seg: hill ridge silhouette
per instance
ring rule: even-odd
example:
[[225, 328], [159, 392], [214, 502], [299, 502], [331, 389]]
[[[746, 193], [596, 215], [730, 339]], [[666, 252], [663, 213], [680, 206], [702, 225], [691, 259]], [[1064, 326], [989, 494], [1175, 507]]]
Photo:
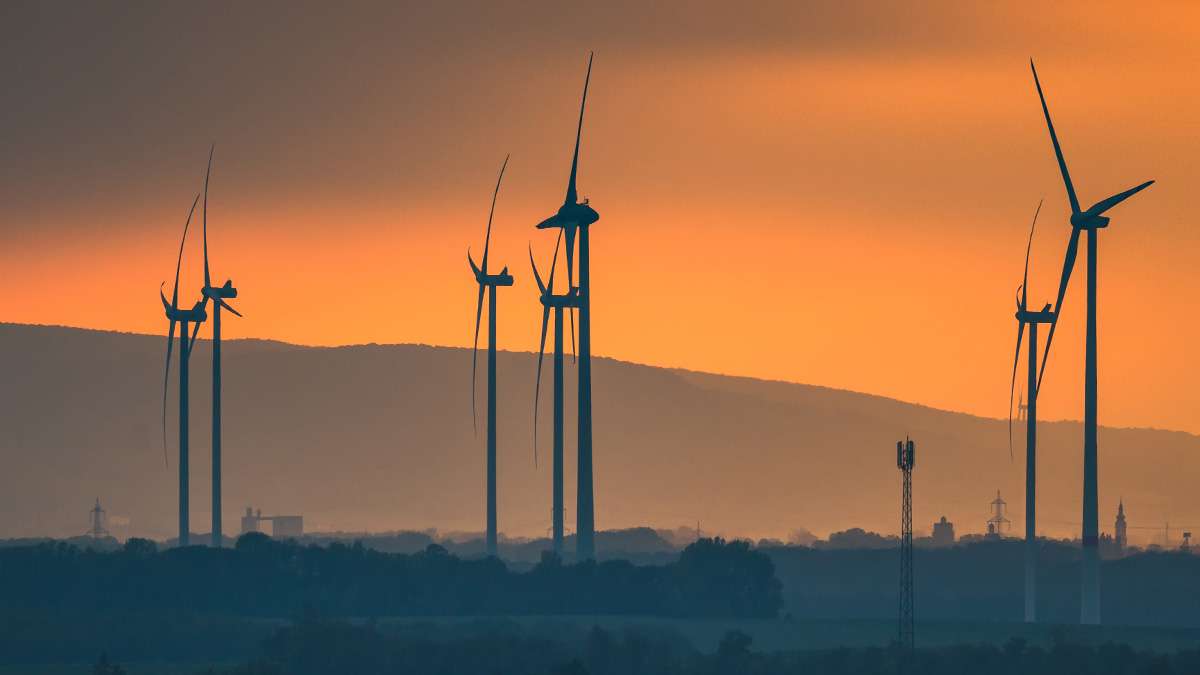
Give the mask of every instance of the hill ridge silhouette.
[[[919, 531], [944, 514], [963, 532], [981, 532], [996, 488], [1010, 501], [1015, 529], [1020, 529], [1024, 463], [1008, 459], [1006, 422], [871, 394], [816, 385], [654, 366], [599, 356], [595, 362], [597, 528], [695, 526], [724, 535], [785, 537], [799, 527], [822, 533], [854, 526], [884, 532], [897, 530], [899, 487], [891, 449], [907, 433], [918, 441], [914, 517]], [[225, 522], [234, 535], [243, 507], [306, 515], [306, 530], [480, 530], [483, 523], [483, 438], [470, 433], [470, 349], [406, 343], [316, 346], [250, 338], [225, 341]], [[129, 521], [116, 534], [171, 535], [176, 503], [174, 470], [163, 470], [159, 424], [163, 336], [92, 329], [1, 323], [0, 368], [8, 382], [0, 396], [0, 457], [23, 471], [0, 472], [0, 537], [79, 534], [86, 526], [86, 510], [97, 495], [113, 515]], [[1200, 459], [1200, 437], [1182, 431], [1102, 427], [1101, 529], [1109, 530], [1118, 497], [1124, 496], [1132, 526], [1200, 522], [1187, 479]], [[533, 468], [531, 425], [535, 353], [504, 350], [498, 354], [500, 382], [500, 530], [509, 536], [544, 536], [550, 520], [549, 467]], [[1080, 426], [1078, 421], [1042, 422], [1039, 503], [1048, 534], [1071, 536], [1078, 517]], [[197, 343], [192, 388], [192, 529], [207, 530], [209, 342]], [[573, 528], [574, 440], [567, 434], [567, 528]], [[567, 365], [567, 409], [574, 400], [574, 367]], [[549, 442], [549, 407], [539, 433]]]

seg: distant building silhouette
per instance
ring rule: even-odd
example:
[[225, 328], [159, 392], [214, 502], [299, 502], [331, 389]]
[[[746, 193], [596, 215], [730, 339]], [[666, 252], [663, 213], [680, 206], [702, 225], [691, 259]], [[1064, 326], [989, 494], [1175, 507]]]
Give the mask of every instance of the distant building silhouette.
[[245, 513], [241, 519], [241, 534], [245, 534], [260, 531], [261, 509], [255, 513], [251, 507], [246, 507]]
[[293, 537], [300, 537], [303, 533], [303, 517], [298, 515], [291, 515], [287, 516], [276, 516], [272, 518], [272, 536], [276, 538]]
[[1106, 559], [1112, 559], [1121, 557], [1123, 555], [1118, 548], [1115, 537], [1107, 533], [1100, 533], [1098, 545], [1101, 558]]
[[106, 511], [101, 508], [99, 499], [97, 496], [93, 509], [89, 512], [90, 518], [90, 522], [89, 535], [96, 540], [110, 535], [105, 526], [106, 515]]
[[1127, 528], [1126, 519], [1123, 506], [1123, 499], [1119, 503], [1117, 515], [1115, 521], [1115, 545], [1117, 554], [1121, 554], [1127, 549]]
[[933, 523], [932, 536], [932, 541], [934, 546], [952, 546], [955, 541], [955, 536], [953, 523], [947, 520], [946, 516], [942, 516], [939, 521]]
[[271, 536], [275, 538], [295, 538], [303, 535], [303, 516], [297, 515], [263, 516], [261, 509], [254, 510], [248, 506], [241, 520], [241, 533], [261, 532], [262, 521], [270, 521], [272, 525]]

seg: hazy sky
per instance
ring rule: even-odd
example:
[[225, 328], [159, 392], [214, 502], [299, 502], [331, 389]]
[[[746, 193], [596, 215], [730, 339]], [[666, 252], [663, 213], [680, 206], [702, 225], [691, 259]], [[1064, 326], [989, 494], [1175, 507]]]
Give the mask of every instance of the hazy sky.
[[[593, 231], [594, 350], [620, 359], [850, 388], [988, 416], [1005, 415], [1015, 329], [1013, 300], [1031, 215], [1040, 197], [1047, 198], [1033, 251], [1030, 304], [1052, 301], [1068, 234], [1067, 206], [1027, 63], [1035, 56], [1080, 197], [1087, 204], [1152, 177], [1158, 184], [1114, 210], [1100, 247], [1100, 422], [1200, 431], [1195, 297], [1200, 239], [1188, 201], [1200, 178], [1198, 7], [1194, 4], [1010, 3], [642, 3], [382, 3], [337, 7], [323, 3], [154, 3], [6, 3], [0, 7], [0, 130], [0, 320], [162, 333], [166, 328], [156, 290], [171, 274], [185, 212], [201, 182], [209, 142], [218, 143], [209, 214], [215, 274], [236, 280], [245, 319], [225, 323], [226, 334], [320, 344], [398, 341], [467, 346], [472, 334], [474, 283], [465, 259], [467, 245], [479, 251], [496, 172], [505, 154], [513, 153], [497, 210], [492, 260], [509, 266], [518, 282], [501, 294], [500, 345], [507, 350], [535, 350], [540, 317], [525, 247], [548, 258], [554, 238], [532, 226], [562, 203], [587, 52], [596, 51], [580, 172], [580, 190], [602, 214]], [[1084, 262], [1081, 255], [1041, 398], [1043, 418], [1081, 416]], [[200, 287], [198, 238], [185, 260], [185, 299]]]

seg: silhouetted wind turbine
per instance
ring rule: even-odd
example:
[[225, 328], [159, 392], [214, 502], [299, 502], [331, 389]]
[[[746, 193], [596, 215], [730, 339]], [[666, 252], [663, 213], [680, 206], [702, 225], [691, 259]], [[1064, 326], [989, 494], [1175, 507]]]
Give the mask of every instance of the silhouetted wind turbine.
[[1083, 546], [1081, 622], [1087, 624], [1100, 624], [1100, 591], [1098, 539], [1097, 432], [1097, 365], [1096, 278], [1098, 230], [1108, 225], [1109, 219], [1103, 213], [1154, 183], [1149, 181], [1100, 201], [1086, 210], [1081, 210], [1032, 59], [1031, 69], [1071, 208], [1070, 222], [1072, 230], [1067, 248], [1055, 307], [1038, 380], [1039, 387], [1046, 365], [1058, 318], [1062, 316], [1062, 305], [1077, 254], [1080, 231], [1088, 231], [1086, 348], [1085, 361], [1083, 497], [1082, 542]]
[[530, 246], [530, 260], [534, 276], [540, 292], [539, 298], [543, 308], [534, 402], [534, 441], [535, 465], [537, 458], [538, 403], [540, 394], [540, 378], [550, 312], [554, 311], [553, 398], [553, 447], [552, 470], [552, 536], [554, 552], [561, 557], [563, 550], [564, 529], [563, 524], [563, 353], [563, 309], [576, 306], [577, 289], [571, 287], [566, 294], [556, 296], [553, 292], [555, 271], [562, 237], [561, 232], [555, 249], [548, 279], [544, 284], [539, 273]]
[[590, 54], [581, 103], [575, 146], [565, 200], [557, 213], [536, 225], [540, 229], [557, 227], [563, 230], [567, 243], [568, 285], [573, 288], [573, 243], [578, 229], [580, 272], [577, 303], [579, 308], [578, 403], [577, 524], [577, 558], [581, 560], [594, 557], [594, 513], [592, 451], [590, 314], [590, 271], [588, 226], [599, 219], [599, 215], [585, 200], [579, 203], [576, 183], [582, 127], [593, 56]]
[[188, 335], [188, 323], [198, 325], [207, 319], [203, 303], [198, 301], [191, 310], [181, 310], [178, 306], [179, 279], [182, 256], [188, 228], [200, 195], [196, 195], [186, 220], [178, 257], [172, 297], [169, 303], [160, 286], [160, 297], [169, 323], [163, 390], [162, 419], [164, 456], [166, 460], [166, 406], [170, 368], [176, 323], [180, 323], [179, 348], [179, 365], [179, 542], [180, 547], [189, 545], [188, 412], [188, 365], [195, 338]]
[[493, 197], [485, 239], [485, 246], [481, 266], [477, 266], [468, 251], [468, 260], [479, 286], [472, 369], [472, 403], [473, 425], [475, 420], [475, 382], [477, 347], [485, 288], [488, 292], [489, 312], [488, 355], [487, 482], [487, 520], [486, 545], [487, 555], [497, 556], [496, 469], [496, 337], [497, 303], [496, 288], [500, 286], [513, 286], [514, 280], [505, 266], [499, 274], [489, 274], [488, 267], [491, 228], [497, 196], [508, 160], [507, 155], [499, 175]]
[[205, 178], [203, 212], [202, 210], [203, 232], [204, 269], [203, 301], [206, 307], [209, 300], [213, 301], [212, 377], [212, 546], [222, 547], [221, 488], [221, 323], [222, 308], [239, 317], [243, 316], [225, 301], [237, 297], [238, 292], [231, 279], [218, 287], [212, 287], [207, 242], [207, 198], [214, 146], [211, 150]]
[[1024, 406], [1026, 413], [1026, 456], [1025, 599], [1025, 622], [1036, 622], [1036, 576], [1037, 560], [1036, 537], [1036, 429], [1038, 324], [1053, 323], [1055, 316], [1047, 302], [1041, 311], [1031, 312], [1027, 307], [1028, 269], [1032, 241], [1037, 218], [1042, 205], [1040, 201], [1034, 215], [1026, 251], [1023, 280], [1018, 290], [1016, 316], [1018, 323], [1018, 331], [1010, 392], [1009, 415], [1009, 450], [1012, 457], [1012, 405], [1024, 327], [1029, 325], [1028, 365], [1027, 382], [1030, 398]]

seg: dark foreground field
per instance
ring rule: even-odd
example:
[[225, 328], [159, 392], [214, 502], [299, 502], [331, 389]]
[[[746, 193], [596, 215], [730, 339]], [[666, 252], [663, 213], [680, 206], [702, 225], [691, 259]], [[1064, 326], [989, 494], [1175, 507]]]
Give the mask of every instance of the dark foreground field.
[[[244, 626], [255, 643], [239, 655], [219, 642], [229, 634], [200, 632], [189, 635], [197, 644], [215, 646], [220, 658], [122, 660], [114, 649], [107, 670], [96, 667], [97, 658], [70, 663], [12, 664], [0, 667], [0, 675], [124, 674], [131, 675], [286, 675], [438, 673], [446, 675], [486, 673], [565, 675], [698, 675], [714, 673], [781, 674], [893, 674], [905, 663], [903, 653], [890, 644], [895, 627], [891, 622], [869, 621], [792, 622], [773, 620], [640, 619], [580, 616], [523, 618], [334, 620], [309, 617], [285, 624]], [[1200, 631], [1152, 628], [1029, 626], [1021, 624], [921, 624], [916, 627], [920, 645], [909, 666], [919, 673], [1061, 673], [1164, 674], [1200, 672]]]
[[[895, 672], [895, 550], [756, 549], [744, 543], [702, 539], [659, 565], [617, 560], [571, 564], [549, 557], [537, 564], [510, 567], [499, 560], [460, 558], [435, 545], [412, 554], [386, 553], [355, 544], [300, 545], [248, 534], [231, 549], [159, 549], [141, 539], [104, 553], [52, 542], [0, 549], [0, 673], [224, 673], [230, 675], [444, 673], [848, 673]], [[1105, 626], [1070, 626], [1077, 603], [1077, 552], [1069, 546], [1046, 544], [1039, 598], [1045, 623], [1020, 624], [1019, 544], [1000, 542], [918, 552], [918, 672], [1059, 672], [1067, 662], [1083, 673], [1200, 673], [1195, 650], [1200, 648], [1199, 558], [1181, 554], [1146, 554], [1105, 562]], [[111, 658], [109, 667], [95, 667], [101, 653]]]

